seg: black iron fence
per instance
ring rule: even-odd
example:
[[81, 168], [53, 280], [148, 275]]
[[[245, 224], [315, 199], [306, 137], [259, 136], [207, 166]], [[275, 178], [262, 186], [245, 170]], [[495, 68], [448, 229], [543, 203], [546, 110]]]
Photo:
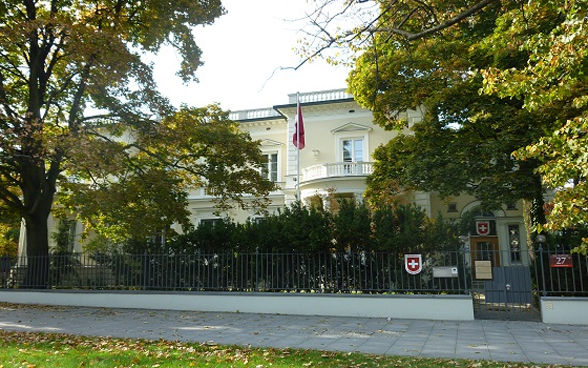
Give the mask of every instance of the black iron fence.
[[537, 257], [535, 260], [532, 274], [537, 292], [542, 296], [588, 296], [588, 257], [579, 253], [573, 253], [568, 249], [559, 246], [558, 248], [545, 250], [541, 249], [536, 253]]
[[[187, 290], [302, 292], [350, 293], [354, 292], [397, 293], [413, 292], [418, 293], [465, 293], [468, 289], [468, 279], [463, 267], [457, 267], [464, 262], [464, 252], [428, 252], [421, 255], [422, 271], [414, 276], [406, 272], [404, 254], [363, 252], [353, 253], [206, 253], [164, 255], [144, 254], [138, 255], [120, 254], [93, 256], [83, 254], [51, 255], [49, 261], [49, 272], [46, 278], [41, 277], [27, 265], [43, 263], [30, 258], [10, 259], [2, 274], [2, 286], [6, 288], [32, 287], [102, 289]], [[433, 269], [445, 269], [447, 278], [433, 275]], [[38, 284], [38, 280], [45, 280], [44, 284]], [[455, 274], [447, 274], [452, 268]]]
[[[0, 288], [59, 288], [149, 290], [305, 292], [336, 293], [427, 293], [468, 294], [498, 280], [496, 266], [527, 266], [535, 295], [568, 296], [588, 296], [588, 260], [584, 255], [557, 250], [543, 250], [516, 258], [517, 264], [512, 264], [512, 254], [484, 251], [483, 254], [464, 249], [453, 251], [420, 252], [411, 267], [404, 254], [367, 252], [347, 253], [207, 253], [154, 255], [150, 254], [133, 255], [127, 254], [91, 255], [81, 254], [53, 255], [41, 259], [4, 257], [0, 259]], [[490, 265], [490, 270], [483, 274], [481, 270], [483, 265]], [[419, 272], [408, 272], [407, 267], [419, 268]], [[32, 267], [41, 264], [47, 267]]]

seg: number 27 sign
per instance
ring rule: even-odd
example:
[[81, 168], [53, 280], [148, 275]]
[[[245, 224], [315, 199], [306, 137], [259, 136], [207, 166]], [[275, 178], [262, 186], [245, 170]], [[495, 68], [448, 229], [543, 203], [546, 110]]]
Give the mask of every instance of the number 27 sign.
[[551, 254], [550, 257], [550, 267], [553, 268], [571, 268], [573, 267], [573, 263], [572, 259], [571, 254]]

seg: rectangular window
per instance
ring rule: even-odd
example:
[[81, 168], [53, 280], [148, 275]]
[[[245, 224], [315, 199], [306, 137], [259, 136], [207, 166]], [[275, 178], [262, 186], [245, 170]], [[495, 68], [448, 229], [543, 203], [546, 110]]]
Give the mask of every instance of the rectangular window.
[[520, 237], [520, 232], [519, 225], [508, 225], [509, 237], [510, 253], [511, 263], [520, 263], [521, 261]]
[[263, 154], [264, 161], [264, 165], [262, 169], [262, 173], [264, 177], [272, 181], [277, 182], [278, 180], [278, 153], [272, 153], [270, 154]]
[[256, 217], [252, 219], [253, 223], [258, 224], [263, 223], [267, 221], [267, 218], [263, 217]]
[[216, 218], [214, 219], [204, 219], [200, 220], [200, 225], [202, 226], [206, 226], [213, 227], [220, 223], [223, 220]]
[[342, 142], [342, 152], [343, 162], [347, 162], [352, 164], [344, 164], [344, 173], [347, 175], [352, 175], [361, 174], [361, 165], [355, 164], [355, 163], [363, 161], [363, 139], [343, 139]]
[[363, 162], [363, 139], [345, 139], [342, 141], [343, 153], [343, 162]]
[[478, 242], [477, 245], [476, 256], [476, 260], [492, 260], [492, 254], [494, 249], [492, 243], [488, 242]]

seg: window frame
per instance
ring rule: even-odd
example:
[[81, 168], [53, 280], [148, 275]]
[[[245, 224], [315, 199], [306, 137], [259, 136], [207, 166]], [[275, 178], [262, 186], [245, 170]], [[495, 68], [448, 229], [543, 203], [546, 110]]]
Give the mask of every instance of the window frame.
[[[260, 172], [264, 178], [269, 180], [273, 182], [279, 182], [281, 177], [280, 150], [262, 150], [261, 154], [264, 158], [268, 156], [268, 161], [263, 163], [263, 166]], [[272, 177], [273, 172], [270, 168], [270, 159], [274, 154], [276, 158], [275, 163], [276, 167], [275, 174], [275, 181]]]
[[[362, 159], [359, 161], [354, 159], [355, 157], [352, 158], [352, 161], [347, 161], [348, 162], [369, 162], [369, 145], [368, 134], [359, 134], [358, 135], [356, 131], [355, 134], [337, 134], [337, 160], [340, 162], [345, 162], [344, 159], [344, 141], [351, 141], [360, 140], [362, 143]], [[355, 151], [353, 148], [352, 156], [356, 156], [355, 155]]]

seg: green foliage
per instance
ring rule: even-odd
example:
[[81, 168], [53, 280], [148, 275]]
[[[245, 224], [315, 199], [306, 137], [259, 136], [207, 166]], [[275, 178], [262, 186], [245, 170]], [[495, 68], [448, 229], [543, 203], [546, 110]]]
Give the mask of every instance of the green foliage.
[[335, 248], [339, 252], [347, 250], [354, 252], [362, 250], [372, 250], [372, 244], [371, 227], [372, 219], [368, 208], [365, 204], [352, 200], [339, 199], [338, 203], [337, 210], [332, 219]]
[[18, 246], [20, 234], [20, 228], [21, 222], [17, 212], [7, 207], [3, 206], [0, 201], [0, 256], [16, 256], [18, 251]]
[[[369, 180], [370, 195], [381, 193], [383, 189], [395, 186], [426, 191], [438, 191], [443, 196], [453, 196], [463, 193], [469, 193], [481, 199], [485, 207], [490, 208], [506, 203], [512, 203], [522, 198], [531, 200], [542, 197], [543, 191], [533, 161], [519, 162], [511, 153], [537, 139], [552, 121], [522, 109], [522, 102], [517, 99], [483, 96], [478, 93], [484, 80], [475, 70], [492, 65], [517, 65], [525, 60], [516, 50], [509, 53], [505, 44], [502, 56], [491, 55], [483, 45], [484, 40], [492, 34], [497, 16], [511, 5], [507, 2], [500, 7], [498, 3], [472, 17], [472, 21], [458, 24], [423, 40], [406, 42], [400, 37], [381, 33], [376, 35], [350, 75], [349, 88], [359, 102], [374, 111], [375, 122], [387, 128], [400, 130], [399, 136], [377, 150], [374, 156], [376, 160], [374, 173]], [[462, 2], [434, 2], [437, 14], [441, 18], [467, 6]], [[424, 111], [423, 121], [408, 126], [401, 113], [407, 109]], [[395, 18], [382, 17], [379, 26], [385, 29]]]
[[201, 224], [194, 230], [176, 237], [170, 246], [175, 250], [198, 249], [217, 252], [230, 250], [244, 252], [283, 252], [328, 251], [332, 245], [331, 240], [329, 214], [324, 211], [302, 206], [298, 201], [278, 213], [266, 217], [258, 221], [250, 220], [243, 224], [237, 224], [230, 220], [225, 219], [219, 220], [212, 224], [207, 223]]
[[[2, 2], [0, 33], [0, 203], [9, 207], [26, 221], [28, 255], [45, 255], [49, 252], [46, 222], [54, 204], [57, 188], [66, 190], [66, 204], [81, 212], [81, 219], [99, 231], [118, 240], [127, 231], [133, 238], [139, 234], [122, 212], [126, 210], [136, 216], [148, 214], [145, 208], [151, 205], [170, 221], [179, 220], [186, 213], [179, 209], [185, 198], [178, 171], [184, 162], [175, 154], [180, 146], [191, 138], [180, 128], [174, 137], [183, 139], [170, 147], [173, 152], [168, 156], [163, 148], [174, 135], [171, 121], [190, 121], [199, 126], [203, 126], [194, 115], [186, 115], [187, 108], [176, 114], [169, 101], [158, 93], [150, 64], [145, 63], [142, 58], [145, 53], [156, 53], [165, 45], [175, 48], [181, 57], [179, 76], [185, 81], [196, 80], [195, 71], [201, 63], [201, 53], [193, 36], [194, 26], [211, 23], [224, 12], [220, 0], [192, 1], [51, 1], [9, 1]], [[247, 188], [261, 184], [258, 177], [247, 183], [247, 177], [223, 173], [216, 182], [246, 181], [244, 185], [228, 185], [225, 191], [247, 193]], [[228, 120], [217, 106], [201, 110], [202, 120]], [[157, 215], [145, 216], [146, 234], [166, 221], [155, 219]], [[202, 180], [214, 172], [194, 173]], [[155, 202], [158, 198], [170, 201], [169, 207]], [[166, 180], [167, 169], [171, 172], [165, 185], [155, 184], [159, 180]], [[247, 138], [233, 134], [233, 142]], [[37, 284], [44, 284], [46, 277], [42, 275]], [[226, 163], [221, 158], [215, 163], [220, 166]], [[76, 189], [96, 195], [76, 193]], [[241, 147], [233, 145], [231, 149], [237, 151]], [[81, 209], [86, 202], [90, 208]], [[169, 215], [176, 210], [178, 216]]]
[[[172, 223], [177, 223], [187, 229], [191, 226], [187, 206], [187, 193], [190, 188], [206, 186], [208, 192], [214, 195], [219, 209], [226, 209], [232, 206], [261, 209], [268, 203], [267, 194], [274, 189], [274, 184], [262, 177], [257, 169], [262, 161], [257, 142], [252, 141], [249, 135], [239, 131], [237, 124], [228, 119], [228, 114], [215, 106], [200, 109], [184, 107], [175, 114], [166, 118], [150, 131], [131, 131], [124, 134], [132, 134], [132, 142], [113, 140], [104, 141], [105, 132], [95, 140], [90, 134], [87, 142], [91, 149], [81, 146], [71, 151], [76, 160], [70, 167], [71, 175], [63, 179], [63, 189], [58, 199], [62, 209], [75, 213], [84, 222], [86, 230], [93, 230], [97, 233], [119, 243], [131, 240], [148, 239], [163, 229], [168, 229]], [[251, 193], [253, 200], [243, 200], [243, 193]], [[102, 128], [113, 133], [114, 126]], [[95, 157], [87, 154], [97, 152], [101, 153]]]
[[[539, 116], [547, 116], [555, 122], [540, 138], [517, 150], [517, 156], [522, 160], [539, 161], [538, 170], [545, 186], [556, 190], [553, 202], [548, 205], [547, 222], [539, 223], [538, 230], [549, 230], [554, 231], [588, 227], [588, 187], [586, 183], [588, 176], [588, 139], [586, 135], [588, 124], [586, 84], [588, 80], [586, 65], [588, 58], [588, 49], [586, 42], [588, 31], [586, 16], [588, 9], [588, 3], [582, 0], [564, 2], [538, 1], [527, 3], [502, 15], [498, 20], [496, 29], [486, 45], [493, 52], [499, 45], [516, 39], [518, 49], [527, 55], [524, 63], [511, 68], [497, 67], [484, 70], [484, 90], [486, 94], [510, 98], [514, 97], [523, 100], [525, 109]], [[585, 252], [588, 248], [588, 237], [584, 237], [579, 250]]]
[[373, 215], [374, 231], [373, 235], [374, 239], [374, 248], [379, 251], [391, 251], [400, 253], [415, 252], [421, 249], [425, 246], [424, 242], [429, 220], [424, 212], [414, 204], [405, 205], [399, 204], [395, 206], [389, 206], [375, 211]]
[[18, 246], [20, 230], [18, 228], [14, 228], [4, 224], [0, 224], [0, 256], [16, 256], [18, 251]]
[[170, 250], [177, 252], [193, 252], [197, 250], [222, 252], [240, 248], [236, 241], [239, 235], [240, 230], [238, 225], [230, 219], [220, 219], [212, 223], [204, 223], [187, 233], [179, 235], [172, 240], [169, 245]]
[[205, 223], [191, 231], [175, 237], [166, 247], [175, 253], [200, 251], [209, 252], [224, 252], [229, 251], [249, 253], [254, 252], [338, 252], [377, 251], [401, 253], [405, 252], [450, 249], [456, 249], [459, 245], [457, 239], [462, 227], [467, 229], [467, 225], [445, 220], [440, 217], [431, 221], [422, 210], [413, 204], [398, 204], [370, 211], [368, 207], [353, 200], [339, 200], [336, 210], [332, 213], [312, 207], [308, 208], [297, 202], [277, 213], [255, 221], [251, 220], [241, 225], [227, 219], [219, 220], [213, 224]]
[[55, 232], [51, 234], [52, 238], [55, 243], [52, 254], [67, 254], [73, 251], [74, 238], [75, 234], [71, 229], [72, 225], [72, 221], [64, 218], [59, 219], [57, 228]]

